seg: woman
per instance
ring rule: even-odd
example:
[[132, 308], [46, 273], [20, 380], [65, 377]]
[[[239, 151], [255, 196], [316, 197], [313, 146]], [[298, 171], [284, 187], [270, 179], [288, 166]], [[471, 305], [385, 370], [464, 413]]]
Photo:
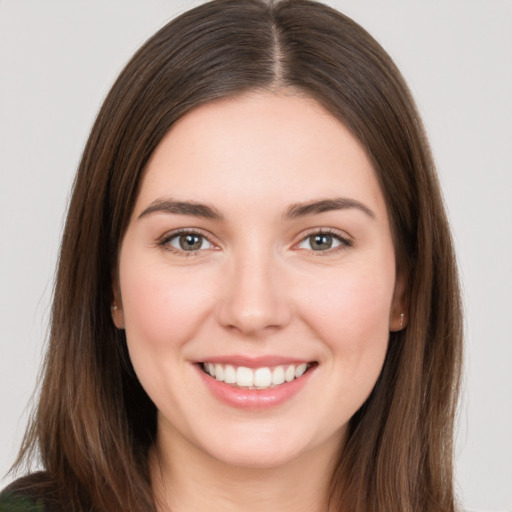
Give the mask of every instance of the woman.
[[34, 503], [49, 510], [208, 510], [451, 511], [455, 509], [452, 479], [452, 426], [460, 370], [461, 321], [458, 285], [450, 236], [428, 146], [410, 94], [390, 58], [360, 26], [330, 8], [307, 1], [224, 0], [208, 3], [184, 14], [159, 31], [136, 54], [111, 89], [93, 128], [77, 174], [63, 239], [53, 307], [51, 337], [37, 414], [27, 433], [19, 463], [39, 449], [45, 471], [20, 479], [3, 493], [3, 502]]

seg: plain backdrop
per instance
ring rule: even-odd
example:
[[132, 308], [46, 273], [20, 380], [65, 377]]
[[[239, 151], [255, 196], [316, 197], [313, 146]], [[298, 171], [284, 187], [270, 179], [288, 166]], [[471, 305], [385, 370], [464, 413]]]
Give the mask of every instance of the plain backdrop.
[[[456, 469], [459, 495], [466, 509], [480, 511], [512, 511], [512, 1], [504, 0], [334, 0], [327, 2], [352, 17], [377, 38], [397, 62], [414, 93], [429, 134], [453, 228], [463, 284], [466, 314], [466, 373], [459, 418]], [[187, 0], [0, 0], [0, 439], [0, 475], [4, 475], [13, 460], [26, 423], [28, 409], [44, 347], [56, 257], [71, 183], [91, 124], [106, 93], [121, 68], [141, 43], [168, 20], [200, 2]], [[8, 476], [1, 481], [2, 486], [11, 481]]]

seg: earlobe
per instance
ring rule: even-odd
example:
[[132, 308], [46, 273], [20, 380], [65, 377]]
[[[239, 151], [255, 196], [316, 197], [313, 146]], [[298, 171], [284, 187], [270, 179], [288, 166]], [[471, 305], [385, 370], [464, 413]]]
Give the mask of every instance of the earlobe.
[[114, 298], [111, 307], [111, 314], [112, 320], [117, 329], [125, 329], [124, 314], [122, 304], [121, 296], [120, 292], [117, 278], [113, 278], [113, 294]]
[[401, 312], [398, 317], [398, 320], [394, 319], [390, 322], [390, 331], [394, 332], [403, 330], [406, 326], [407, 324], [407, 318], [405, 312]]
[[115, 301], [111, 307], [111, 314], [114, 325], [119, 329], [124, 329], [124, 316], [122, 308], [119, 307]]
[[403, 275], [399, 275], [396, 280], [393, 300], [390, 312], [389, 329], [391, 332], [402, 331], [407, 325], [407, 310], [408, 310], [406, 297], [407, 295], [407, 285], [405, 277]]

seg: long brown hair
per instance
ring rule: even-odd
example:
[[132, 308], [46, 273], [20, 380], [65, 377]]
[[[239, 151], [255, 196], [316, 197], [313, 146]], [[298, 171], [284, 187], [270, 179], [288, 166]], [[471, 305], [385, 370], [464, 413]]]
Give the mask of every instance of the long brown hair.
[[332, 478], [330, 506], [339, 511], [447, 512], [455, 509], [452, 479], [452, 430], [460, 375], [462, 334], [459, 289], [450, 234], [429, 147], [414, 102], [398, 70], [380, 45], [355, 22], [327, 6], [306, 0], [217, 0], [196, 8], [175, 19], [151, 37], [126, 66], [109, 93], [94, 124], [77, 173], [62, 242], [54, 296], [50, 337], [38, 407], [25, 439], [17, 464], [38, 451], [58, 499], [69, 510], [154, 511], [147, 457], [156, 435], [156, 409], [136, 379], [127, 353], [124, 332], [116, 329], [111, 320], [112, 284], [120, 244], [133, 207], [142, 173], [150, 156], [170, 127], [191, 109], [212, 100], [255, 89], [276, 90], [290, 87], [314, 98], [351, 130], [369, 154], [388, 206], [399, 270], [408, 280], [407, 328], [390, 334], [388, 353], [381, 374], [371, 395], [351, 420], [348, 439]]

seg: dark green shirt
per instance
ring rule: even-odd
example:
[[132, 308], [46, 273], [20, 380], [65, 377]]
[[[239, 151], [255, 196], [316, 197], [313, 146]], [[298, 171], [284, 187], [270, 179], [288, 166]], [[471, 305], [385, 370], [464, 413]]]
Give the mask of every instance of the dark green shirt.
[[43, 502], [14, 493], [2, 492], [0, 495], [0, 512], [48, 512], [48, 511]]
[[63, 507], [59, 506], [55, 498], [54, 488], [47, 474], [43, 472], [37, 472], [19, 479], [13, 482], [0, 493], [0, 512], [63, 512]]

